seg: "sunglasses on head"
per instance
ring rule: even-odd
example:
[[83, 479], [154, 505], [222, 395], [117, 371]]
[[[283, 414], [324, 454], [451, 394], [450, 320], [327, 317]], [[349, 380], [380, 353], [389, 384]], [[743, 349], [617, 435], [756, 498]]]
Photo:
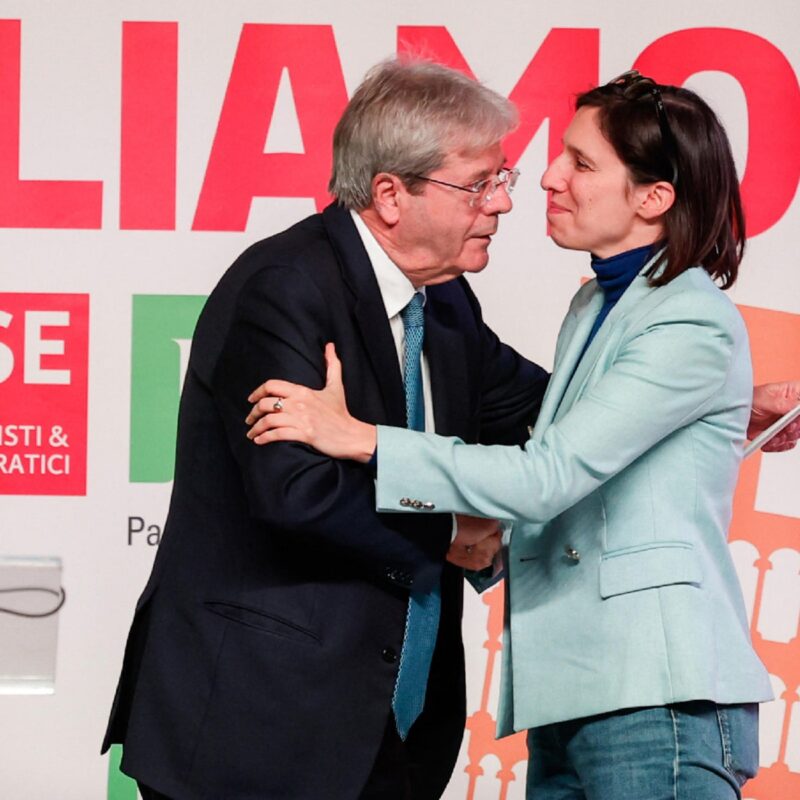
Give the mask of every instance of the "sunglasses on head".
[[629, 70], [608, 82], [606, 86], [620, 88], [623, 96], [629, 100], [637, 100], [645, 96], [649, 96], [653, 99], [662, 140], [666, 155], [672, 169], [672, 177], [671, 182], [674, 186], [678, 180], [677, 157], [677, 144], [668, 120], [667, 114], [659, 86], [653, 79], [642, 75], [636, 70]]

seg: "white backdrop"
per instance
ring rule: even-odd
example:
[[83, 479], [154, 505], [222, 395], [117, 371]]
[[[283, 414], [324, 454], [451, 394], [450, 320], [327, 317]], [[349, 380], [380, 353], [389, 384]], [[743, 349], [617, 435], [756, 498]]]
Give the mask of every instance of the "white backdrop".
[[[312, 212], [324, 198], [330, 119], [372, 64], [398, 50], [398, 33], [435, 58], [460, 56], [478, 78], [522, 103], [523, 125], [511, 148], [522, 172], [513, 213], [503, 219], [487, 271], [472, 280], [489, 322], [508, 343], [549, 368], [561, 316], [589, 265], [581, 255], [558, 250], [545, 236], [545, 196], [537, 185], [572, 94], [639, 64], [661, 80], [685, 82], [708, 98], [728, 127], [755, 230], [734, 295], [750, 327], [759, 380], [800, 375], [800, 211], [795, 195], [800, 168], [799, 9], [795, 0], [713, 3], [679, 0], [663, 4], [493, 1], [322, 2], [147, 0], [0, 0], [0, 427], [0, 550], [0, 554], [61, 557], [68, 600], [60, 615], [56, 686], [53, 696], [0, 696], [0, 796], [13, 800], [129, 800], [137, 795], [98, 754], [133, 606], [147, 578], [168, 503], [171, 438], [182, 363], [198, 304], [241, 249]], [[757, 800], [800, 797], [799, 606], [800, 452], [753, 459], [743, 471], [732, 538], [758, 645], [781, 698], [762, 713], [762, 775], [746, 792]], [[524, 771], [519, 740], [489, 741], [498, 672], [486, 679], [499, 605], [468, 595], [465, 622], [471, 726], [446, 798], [523, 798]], [[62, 446], [13, 442], [7, 432], [24, 423], [69, 436]], [[55, 452], [71, 454], [69, 475], [37, 467]], [[269, 171], [248, 187], [247, 159]], [[239, 178], [226, 159], [241, 159]]]

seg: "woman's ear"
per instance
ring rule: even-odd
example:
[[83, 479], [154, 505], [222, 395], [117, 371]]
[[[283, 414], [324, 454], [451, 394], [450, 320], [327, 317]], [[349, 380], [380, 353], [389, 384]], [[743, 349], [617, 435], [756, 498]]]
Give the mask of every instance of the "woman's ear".
[[638, 209], [638, 214], [647, 221], [654, 221], [665, 214], [673, 205], [676, 198], [675, 189], [671, 183], [664, 181], [659, 181], [654, 183], [638, 187], [641, 193]]
[[390, 173], [383, 172], [376, 174], [372, 180], [372, 203], [376, 213], [386, 225], [392, 226], [399, 220], [401, 200], [401, 195], [408, 192], [406, 187], [398, 177]]

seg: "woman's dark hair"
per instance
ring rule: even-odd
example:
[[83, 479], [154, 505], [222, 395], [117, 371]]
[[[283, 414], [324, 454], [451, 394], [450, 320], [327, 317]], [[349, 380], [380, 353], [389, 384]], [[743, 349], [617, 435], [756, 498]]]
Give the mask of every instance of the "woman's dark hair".
[[664, 180], [673, 184], [676, 195], [674, 204], [664, 215], [665, 252], [649, 272], [651, 285], [665, 285], [690, 267], [701, 265], [725, 289], [735, 282], [745, 246], [745, 224], [736, 172], [727, 135], [713, 111], [698, 95], [688, 89], [658, 84], [635, 73], [627, 73], [617, 80], [584, 93], [577, 98], [576, 108], [591, 107], [598, 109], [601, 130], [627, 168], [634, 184], [640, 185]]

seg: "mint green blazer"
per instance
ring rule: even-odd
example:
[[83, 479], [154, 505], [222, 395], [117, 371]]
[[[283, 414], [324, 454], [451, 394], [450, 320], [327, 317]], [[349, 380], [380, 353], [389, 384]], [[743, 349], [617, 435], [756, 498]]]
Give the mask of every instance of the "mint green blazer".
[[514, 526], [507, 554], [507, 599], [498, 734], [621, 709], [701, 699], [731, 704], [771, 699], [769, 676], [752, 648], [744, 605], [726, 539], [752, 396], [752, 373], [746, 329], [737, 310], [702, 268], [692, 268], [662, 288], [652, 288], [641, 273], [618, 301], [580, 361], [579, 357], [603, 298], [595, 280], [584, 285], [574, 298], [558, 338], [554, 370], [532, 437], [525, 448], [467, 445], [460, 440], [381, 426], [378, 431], [377, 505], [380, 511], [457, 512], [513, 521]]

